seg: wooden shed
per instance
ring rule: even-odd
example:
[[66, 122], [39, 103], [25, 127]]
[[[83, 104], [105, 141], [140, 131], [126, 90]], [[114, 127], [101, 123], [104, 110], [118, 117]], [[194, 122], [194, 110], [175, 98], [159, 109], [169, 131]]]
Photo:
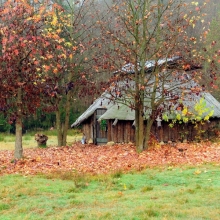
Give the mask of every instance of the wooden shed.
[[[75, 127], [82, 125], [83, 133], [85, 134], [87, 141], [92, 140], [94, 144], [100, 145], [112, 141], [116, 143], [124, 143], [135, 142], [135, 111], [124, 105], [116, 103], [109, 102], [109, 99], [101, 96], [70, 126]], [[206, 100], [207, 106], [214, 110], [214, 112], [210, 119], [205, 123], [201, 123], [196, 125], [190, 122], [181, 124], [177, 122], [172, 128], [170, 125], [170, 121], [161, 121], [160, 126], [158, 126], [158, 122], [156, 120], [151, 129], [152, 134], [158, 141], [162, 141], [166, 142], [171, 141], [180, 141], [187, 140], [189, 141], [201, 139], [201, 138], [208, 139], [215, 135], [220, 129], [220, 103], [209, 93], [204, 93], [200, 95]], [[195, 103], [187, 103], [192, 107]]]
[[[85, 134], [87, 141], [91, 140], [96, 144], [104, 144], [111, 141], [118, 143], [122, 143], [135, 142], [135, 111], [122, 102], [118, 102], [115, 98], [114, 100], [108, 90], [97, 99], [94, 102], [70, 127], [74, 127], [82, 125], [84, 134]], [[202, 123], [195, 125], [190, 119], [188, 123], [176, 123], [173, 127], [169, 126], [173, 116], [168, 113], [168, 121], [163, 120], [163, 117], [156, 119], [152, 127], [151, 133], [157, 140], [165, 142], [170, 141], [196, 140], [200, 138], [210, 138], [220, 127], [220, 104], [210, 93], [206, 92], [202, 89], [198, 92], [191, 92], [192, 89], [199, 88], [199, 85], [192, 80], [190, 80], [188, 75], [181, 72], [179, 78], [186, 77], [188, 81], [184, 84], [181, 84], [181, 86], [177, 86], [175, 91], [178, 95], [184, 93], [184, 99], [180, 101], [182, 105], [186, 106], [192, 113], [195, 105], [203, 98], [206, 103], [206, 107], [214, 112], [206, 123]], [[149, 60], [145, 65], [147, 74], [154, 69], [154, 65], [158, 65], [168, 64], [172, 65], [180, 58], [175, 57], [170, 59], [158, 60], [157, 63]], [[127, 74], [134, 74], [133, 65], [127, 64], [121, 70]], [[175, 84], [180, 85], [180, 82], [176, 74], [175, 80], [168, 80], [167, 88], [176, 86]], [[147, 122], [149, 115], [150, 107], [145, 112], [145, 121]], [[135, 82], [131, 80], [129, 83], [135, 86]], [[145, 104], [149, 103], [150, 97], [148, 97]], [[160, 88], [158, 85], [158, 93], [160, 92]], [[178, 107], [175, 111], [178, 113]], [[205, 113], [202, 117], [206, 117]], [[152, 77], [150, 80], [154, 80]]]

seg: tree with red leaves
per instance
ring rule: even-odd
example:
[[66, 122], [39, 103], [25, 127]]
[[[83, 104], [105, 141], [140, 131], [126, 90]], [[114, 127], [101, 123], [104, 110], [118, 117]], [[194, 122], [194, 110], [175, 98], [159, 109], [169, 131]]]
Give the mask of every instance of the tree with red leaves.
[[0, 93], [0, 111], [4, 112], [10, 123], [15, 123], [16, 131], [15, 152], [14, 157], [18, 159], [23, 156], [22, 139], [22, 121], [24, 117], [34, 114], [39, 107], [44, 108], [44, 110], [55, 110], [56, 106], [51, 101], [56, 94], [56, 86], [60, 76], [56, 75], [59, 70], [61, 73], [65, 66], [66, 56], [65, 40], [59, 36], [59, 29], [53, 28], [56, 23], [56, 18], [55, 13], [61, 9], [55, 5], [43, 5], [41, 4], [33, 6], [26, 1], [17, 0], [16, 2], [12, 1], [5, 2], [1, 8], [0, 17], [0, 34], [1, 38], [0, 71], [1, 84]]

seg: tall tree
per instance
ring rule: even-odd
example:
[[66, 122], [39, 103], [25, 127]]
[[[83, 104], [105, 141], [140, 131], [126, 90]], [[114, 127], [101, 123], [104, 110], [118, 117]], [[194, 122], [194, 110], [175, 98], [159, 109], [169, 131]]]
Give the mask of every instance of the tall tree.
[[55, 110], [51, 100], [56, 94], [56, 85], [59, 80], [56, 72], [61, 71], [65, 68], [66, 58], [66, 49], [64, 45], [65, 40], [59, 36], [59, 31], [51, 28], [56, 22], [56, 18], [53, 14], [60, 8], [55, 5], [50, 6], [42, 4], [31, 6], [27, 1], [19, 0], [15, 2], [10, 0], [4, 3], [1, 9], [0, 18], [0, 28], [2, 47], [2, 53], [0, 57], [0, 76], [2, 80], [2, 85], [0, 89], [0, 100], [1, 110], [8, 116], [10, 124], [15, 122], [16, 128], [15, 152], [14, 157], [19, 158], [23, 157], [22, 136], [22, 123], [23, 117], [33, 114], [44, 104], [44, 110]]
[[68, 1], [68, 0], [64, 2], [56, 2], [64, 9], [64, 15], [63, 12], [60, 16], [57, 12], [57, 25], [61, 27], [62, 31], [62, 36], [64, 37], [69, 48], [68, 61], [65, 69], [65, 73], [63, 77], [58, 84], [58, 88], [60, 95], [55, 101], [57, 105], [56, 118], [56, 122], [58, 142], [58, 146], [65, 146], [66, 144], [67, 133], [69, 126], [69, 119], [71, 107], [71, 103], [74, 103], [74, 100], [79, 97], [84, 100], [86, 96], [91, 97], [94, 92], [95, 84], [92, 82], [93, 76], [91, 73], [92, 61], [93, 63], [95, 45], [97, 41], [97, 36], [93, 33], [96, 22], [94, 18], [94, 1], [82, 0], [84, 1]]
[[[197, 41], [195, 37], [187, 36], [186, 31], [189, 26], [194, 27], [197, 17], [191, 12], [187, 13], [187, 5], [183, 1], [165, 0], [128, 0], [124, 1], [113, 1], [113, 6], [109, 8], [110, 20], [102, 26], [103, 34], [110, 43], [108, 49], [114, 63], [114, 70], [121, 69], [120, 65], [125, 67], [117, 74], [112, 78], [112, 87], [108, 90], [116, 102], [122, 102], [126, 105], [135, 110], [135, 138], [137, 150], [140, 151], [147, 148], [150, 135], [150, 131], [153, 123], [157, 117], [161, 117], [161, 112], [167, 108], [166, 103], [173, 104], [182, 99], [181, 94], [177, 94], [177, 89], [180, 85], [180, 82], [175, 82], [175, 79], [181, 79], [183, 85], [189, 81], [189, 77], [184, 77], [183, 71], [192, 65], [193, 49]], [[184, 62], [176, 66], [170, 65], [180, 56]], [[193, 4], [193, 9], [196, 13], [196, 4]], [[190, 79], [197, 75], [194, 73]], [[145, 127], [145, 119], [147, 119], [147, 123]], [[152, 61], [147, 64], [146, 61]]]
[[206, 85], [216, 98], [220, 101], [219, 88], [220, 90], [220, 80], [219, 76], [220, 64], [220, 36], [219, 38], [220, 30], [220, 7], [216, 5], [216, 10], [218, 10], [215, 17], [211, 19], [210, 24], [206, 29], [205, 33], [203, 37], [204, 40], [202, 46], [202, 51], [200, 51], [201, 56], [205, 57], [204, 62], [204, 77], [202, 77], [201, 82]]

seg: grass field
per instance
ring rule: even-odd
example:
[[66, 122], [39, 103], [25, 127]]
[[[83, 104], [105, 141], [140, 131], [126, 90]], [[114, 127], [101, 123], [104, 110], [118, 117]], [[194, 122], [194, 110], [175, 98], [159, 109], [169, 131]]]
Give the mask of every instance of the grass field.
[[174, 167], [149, 169], [139, 172], [124, 174], [119, 171], [113, 174], [104, 176], [83, 176], [74, 172], [61, 173], [57, 172], [52, 174], [32, 176], [10, 175], [2, 176], [0, 183], [0, 220], [23, 220], [27, 219], [40, 220], [45, 219], [49, 220], [70, 219], [103, 219], [128, 220], [159, 219], [170, 220], [175, 219], [200, 220], [205, 219], [216, 220], [220, 220], [220, 201], [219, 197], [220, 187], [220, 170], [219, 166], [212, 164], [193, 167], [172, 168]]
[[[42, 133], [48, 136], [47, 146], [55, 146], [57, 145], [57, 141], [56, 130], [51, 130], [53, 131], [47, 130], [49, 131], [31, 132], [28, 133], [23, 135], [23, 148], [33, 148], [37, 147], [37, 143], [35, 140], [35, 136], [34, 138], [35, 133]], [[14, 150], [15, 140], [15, 135], [11, 134], [0, 133], [0, 150]], [[80, 141], [82, 137], [82, 135], [79, 130], [72, 129], [68, 131], [67, 141], [67, 145], [71, 145], [73, 143], [77, 141]]]

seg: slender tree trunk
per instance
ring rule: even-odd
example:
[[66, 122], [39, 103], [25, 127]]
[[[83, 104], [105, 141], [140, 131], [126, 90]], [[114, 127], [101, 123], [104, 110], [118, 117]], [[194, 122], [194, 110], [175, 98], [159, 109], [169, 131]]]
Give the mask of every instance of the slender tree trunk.
[[64, 146], [63, 145], [62, 140], [63, 140], [62, 125], [61, 118], [61, 114], [59, 106], [56, 112], [56, 121], [57, 135], [58, 147]]
[[66, 146], [67, 140], [67, 134], [69, 126], [70, 111], [71, 101], [71, 91], [69, 91], [67, 95], [67, 97], [65, 109], [65, 120], [63, 128], [62, 141], [63, 146]]
[[[136, 83], [135, 90], [135, 141], [136, 149], [138, 152], [142, 152], [143, 150], [143, 135], [142, 130], [143, 128], [141, 115], [142, 111], [142, 105], [140, 93], [139, 86], [140, 78], [139, 71], [137, 66], [135, 66], [135, 85]], [[136, 59], [136, 63], [137, 65], [137, 61]]]
[[16, 126], [15, 124], [16, 128], [15, 145], [15, 150], [14, 155], [15, 159], [21, 159], [23, 156], [22, 138], [22, 92], [21, 88], [18, 89], [17, 100], [17, 109]]
[[139, 110], [137, 111], [138, 115], [137, 114], [138, 122], [138, 126], [136, 131], [138, 136], [138, 142], [136, 144], [138, 152], [142, 152], [144, 149], [144, 120], [143, 113], [142, 108], [143, 110], [143, 105], [142, 101], [140, 101], [139, 106]]
[[148, 148], [148, 144], [150, 139], [151, 130], [154, 120], [150, 118], [149, 118], [147, 122], [147, 124], [145, 130], [145, 136], [144, 145], [144, 149], [147, 149]]
[[135, 115], [136, 113], [137, 117], [135, 117], [135, 142], [136, 148], [138, 152], [142, 152], [144, 148], [143, 147], [143, 138], [144, 140], [143, 131], [143, 120], [141, 120], [140, 113], [140, 111], [136, 110]]
[[[144, 149], [145, 132], [143, 131], [145, 130], [144, 127], [145, 127], [144, 122], [144, 104], [145, 88], [144, 84], [145, 74], [144, 70], [142, 70], [139, 77], [139, 89], [138, 87], [139, 93], [139, 107], [138, 105], [139, 112], [139, 116], [138, 114], [139, 120], [139, 150], [141, 153]], [[144, 60], [146, 59], [144, 55]], [[142, 65], [145, 65], [145, 62], [143, 62], [144, 64]]]
[[[143, 150], [147, 149], [148, 147], [148, 143], [150, 139], [151, 129], [154, 121], [155, 113], [155, 103], [154, 103], [156, 99], [156, 90], [159, 79], [157, 69], [155, 71], [155, 80], [153, 89], [151, 97], [151, 110], [152, 112], [148, 119], [147, 123], [145, 127], [144, 126], [142, 131], [143, 135]], [[144, 66], [147, 58], [146, 53], [143, 51], [146, 49], [147, 45], [146, 40], [142, 46], [142, 52], [143, 56], [142, 57], [142, 61], [145, 63], [142, 63], [142, 66]], [[143, 39], [147, 39], [146, 38], [147, 23], [145, 21], [143, 24]], [[158, 43], [158, 48], [160, 44], [161, 35], [160, 37], [160, 26], [158, 26], [157, 31], [157, 37], [156, 39]], [[159, 23], [161, 18], [160, 17], [161, 14], [160, 7], [158, 7], [158, 23]], [[147, 2], [145, 2], [145, 6], [149, 11], [150, 5], [150, 4], [147, 0]], [[144, 74], [144, 70], [142, 73], [142, 82], [143, 82], [145, 77]], [[162, 2], [163, 4], [163, 0], [158, 0], [158, 4], [159, 6]], [[144, 97], [142, 97], [143, 99], [141, 100], [144, 100]]]
[[137, 100], [135, 100], [136, 105], [135, 108], [135, 141], [136, 149], [137, 151], [141, 151], [139, 144], [139, 123], [140, 125], [139, 120], [139, 112]]
[[[69, 92], [67, 93], [64, 108], [65, 114], [65, 118], [64, 123], [62, 123], [61, 118], [61, 113], [60, 109], [61, 109], [60, 105], [62, 101], [60, 100], [56, 114], [57, 133], [58, 142], [58, 146], [66, 146], [67, 140], [67, 134], [69, 126], [70, 111], [71, 101], [71, 91], [67, 91]], [[71, 11], [70, 16], [71, 14], [71, 25], [72, 29], [70, 29], [70, 36], [73, 40], [74, 38], [74, 33], [73, 29], [74, 19], [74, 13], [75, 7], [74, 9], [75, 4], [74, 3], [75, 1], [73, 0], [71, 1], [70, 2], [70, 8], [69, 8]], [[68, 78], [69, 82], [71, 82], [74, 71], [70, 72]], [[70, 58], [70, 62], [72, 63], [73, 62], [73, 58]]]
[[62, 123], [61, 116], [60, 106], [59, 106], [57, 111], [56, 112], [56, 122], [57, 134], [58, 146], [66, 146], [67, 140], [67, 134], [69, 126], [70, 109], [71, 103], [71, 92], [68, 92], [66, 101], [65, 106], [65, 119], [64, 123]]
[[150, 139], [150, 135], [152, 126], [155, 119], [156, 110], [158, 106], [156, 104], [155, 106], [156, 94], [157, 83], [159, 78], [158, 79], [158, 74], [155, 75], [155, 80], [153, 89], [151, 97], [151, 104], [150, 102], [151, 109], [151, 113], [147, 122], [147, 124], [145, 128], [145, 136], [144, 145], [144, 149], [147, 149], [148, 147], [148, 143]]
[[[144, 148], [144, 119], [143, 110], [144, 106], [143, 101], [143, 95], [140, 91], [138, 87], [138, 83], [136, 83], [136, 88], [135, 105], [135, 141], [136, 147], [138, 152], [142, 152]], [[136, 80], [136, 81], [137, 82], [139, 80]], [[138, 79], [139, 77], [136, 78]]]
[[[144, 88], [144, 82], [145, 74], [143, 69], [140, 74], [138, 71], [138, 69], [136, 69], [136, 76], [135, 80], [136, 84], [135, 97], [135, 123], [137, 120], [136, 133], [136, 144], [137, 150], [138, 152], [142, 152], [144, 149], [144, 141], [145, 137], [144, 128], [144, 94], [145, 92], [143, 88]], [[142, 59], [145, 59], [145, 55], [144, 58]], [[143, 63], [145, 63], [144, 61]]]

